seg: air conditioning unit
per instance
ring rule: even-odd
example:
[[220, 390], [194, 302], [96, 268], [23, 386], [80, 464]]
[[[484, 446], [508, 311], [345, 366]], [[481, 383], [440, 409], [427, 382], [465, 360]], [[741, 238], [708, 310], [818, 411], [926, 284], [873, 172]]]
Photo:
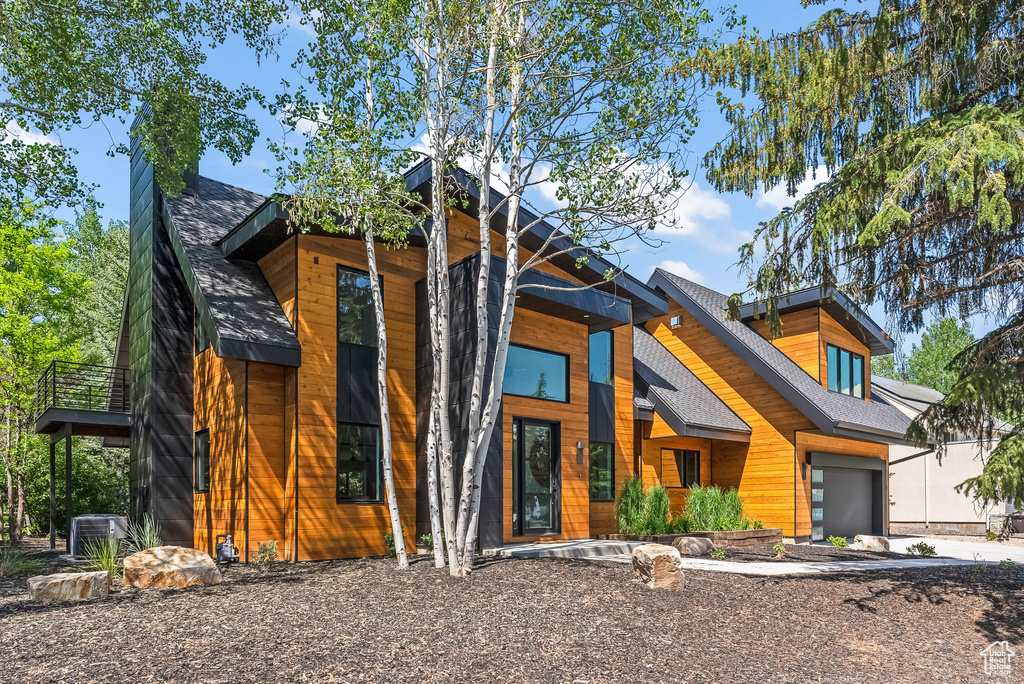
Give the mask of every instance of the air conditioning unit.
[[111, 538], [125, 539], [127, 530], [127, 521], [125, 517], [112, 514], [89, 514], [72, 518], [70, 534], [71, 546], [71, 556], [76, 557], [84, 557], [88, 545], [103, 542]]

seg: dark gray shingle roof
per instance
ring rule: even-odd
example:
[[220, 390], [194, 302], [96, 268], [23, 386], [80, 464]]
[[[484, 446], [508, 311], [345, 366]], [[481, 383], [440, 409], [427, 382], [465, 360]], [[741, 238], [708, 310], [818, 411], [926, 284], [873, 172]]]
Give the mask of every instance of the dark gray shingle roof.
[[214, 243], [266, 202], [267, 197], [204, 177], [199, 177], [198, 195], [182, 195], [165, 198], [165, 205], [170, 218], [168, 230], [196, 302], [218, 355], [298, 366], [300, 345], [296, 335], [269, 285], [256, 263], [227, 260]]
[[891, 406], [829, 391], [770, 342], [743, 322], [725, 319], [727, 308], [727, 296], [657, 268], [648, 285], [661, 287], [711, 331], [822, 430], [829, 434], [865, 433], [889, 440], [900, 440], [911, 422], [903, 413]]
[[651, 334], [641, 327], [634, 327], [634, 373], [640, 381], [635, 387], [654, 407], [657, 412], [678, 434], [700, 436], [710, 431], [732, 433], [738, 433], [735, 438], [750, 434], [752, 429], [723, 402]]

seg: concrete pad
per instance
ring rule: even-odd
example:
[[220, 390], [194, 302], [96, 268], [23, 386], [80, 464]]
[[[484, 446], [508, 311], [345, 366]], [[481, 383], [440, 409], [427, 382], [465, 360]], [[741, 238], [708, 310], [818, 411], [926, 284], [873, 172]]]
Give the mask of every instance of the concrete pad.
[[938, 556], [961, 560], [972, 561], [978, 560], [997, 563], [1002, 560], [1008, 559], [1018, 564], [1024, 565], [1024, 547], [994, 542], [976, 542], [924, 537], [909, 537], [898, 536], [889, 538], [891, 551], [905, 554], [908, 547], [922, 541], [934, 547]]

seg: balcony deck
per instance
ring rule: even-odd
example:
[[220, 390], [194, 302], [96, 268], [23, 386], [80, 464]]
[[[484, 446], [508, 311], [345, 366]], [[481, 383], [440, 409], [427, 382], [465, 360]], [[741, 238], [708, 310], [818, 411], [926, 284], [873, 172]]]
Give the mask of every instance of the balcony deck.
[[130, 425], [130, 409], [129, 398], [130, 380], [128, 368], [110, 367], [59, 361], [53, 361], [39, 381], [37, 391], [37, 418], [35, 424], [35, 433], [56, 436], [70, 428], [73, 434], [79, 436], [117, 437], [128, 438]]

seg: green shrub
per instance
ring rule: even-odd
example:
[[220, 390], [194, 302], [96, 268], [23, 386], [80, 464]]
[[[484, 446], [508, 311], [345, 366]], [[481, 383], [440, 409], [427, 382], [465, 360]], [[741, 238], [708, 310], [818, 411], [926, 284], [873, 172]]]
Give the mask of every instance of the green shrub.
[[668, 525], [668, 534], [685, 534], [690, 532], [689, 519], [684, 515], [673, 516]]
[[615, 515], [617, 528], [620, 534], [646, 534], [645, 527], [645, 495], [641, 479], [636, 476], [631, 476], [624, 481], [615, 504]]
[[0, 577], [6, 577], [29, 576], [37, 574], [40, 572], [42, 565], [40, 561], [29, 557], [10, 546], [0, 544]]
[[651, 486], [646, 495], [644, 507], [644, 534], [655, 535], [662, 535], [668, 532], [670, 501], [667, 489], [659, 484]]
[[147, 513], [138, 521], [128, 521], [126, 532], [126, 541], [128, 553], [132, 554], [162, 546], [163, 541], [159, 533], [158, 524], [152, 515]]
[[757, 530], [764, 529], [764, 522], [758, 519], [754, 519], [750, 521], [749, 529], [753, 529]]
[[269, 540], [262, 542], [258, 542], [257, 546], [257, 550], [253, 558], [252, 563], [259, 567], [264, 567], [273, 561], [277, 560], [278, 556], [278, 540]]
[[934, 547], [922, 541], [912, 545], [907, 548], [907, 553], [910, 555], [928, 557], [937, 555]]
[[393, 558], [397, 555], [395, 543], [395, 538], [393, 532], [388, 532], [384, 534], [384, 542], [387, 547], [388, 551], [388, 556]]
[[1010, 559], [1000, 560], [998, 566], [999, 564], [1000, 569], [1007, 570], [1011, 570], [1016, 568], [1016, 563]]
[[986, 539], [990, 541], [993, 541], [997, 539], [999, 535], [995, 532], [989, 529], [986, 533]]
[[847, 540], [845, 537], [835, 536], [831, 536], [826, 539], [833, 547], [838, 548], [847, 548], [849, 545]]
[[751, 523], [743, 515], [742, 503], [735, 488], [724, 490], [717, 486], [709, 486], [691, 485], [684, 512], [688, 518], [690, 531], [726, 531], [747, 529]]
[[89, 567], [94, 571], [107, 571], [112, 582], [121, 575], [121, 568], [119, 563], [120, 545], [120, 539], [112, 536], [105, 539], [87, 543], [85, 547], [85, 554]]
[[715, 559], [722, 559], [726, 558], [727, 554], [725, 548], [717, 548], [710, 553], [711, 557]]

